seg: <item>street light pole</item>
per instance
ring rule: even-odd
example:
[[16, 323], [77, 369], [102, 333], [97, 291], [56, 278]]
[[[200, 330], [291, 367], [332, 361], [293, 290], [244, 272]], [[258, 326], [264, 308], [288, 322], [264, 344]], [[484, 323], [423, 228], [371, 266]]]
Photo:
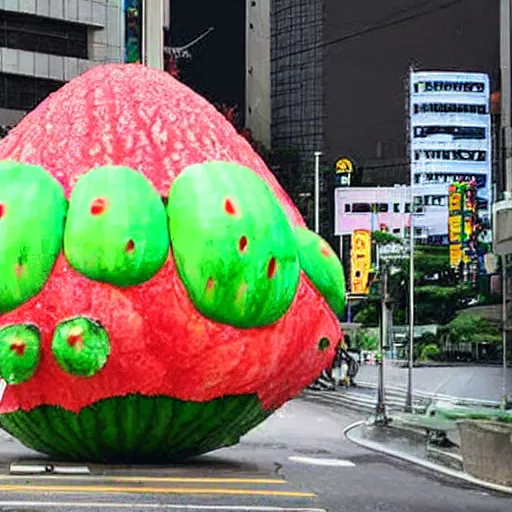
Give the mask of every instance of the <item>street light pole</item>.
[[315, 213], [314, 226], [315, 232], [319, 235], [320, 227], [320, 173], [320, 158], [323, 152], [317, 151], [314, 153], [315, 161], [315, 166], [314, 189]]
[[414, 223], [415, 201], [413, 190], [413, 181], [411, 178], [411, 196], [410, 219], [410, 236], [409, 247], [410, 251], [409, 258], [409, 312], [408, 369], [407, 394], [406, 393], [405, 410], [407, 412], [413, 412], [413, 376], [414, 354], [414, 321], [415, 309], [414, 286], [414, 273], [415, 269], [414, 262]]
[[381, 296], [381, 306], [380, 310], [381, 315], [379, 343], [379, 358], [378, 363], [379, 367], [378, 378], [378, 383], [377, 402], [375, 416], [375, 422], [378, 426], [387, 424], [384, 384], [384, 351], [387, 346], [389, 327], [389, 311], [388, 307], [389, 303], [389, 269], [387, 263], [384, 263], [382, 267]]
[[507, 406], [508, 401], [507, 390], [507, 325], [508, 321], [507, 300], [507, 292], [506, 279], [507, 277], [505, 256], [501, 256], [502, 276], [501, 275], [502, 282], [502, 348], [503, 352], [502, 361], [502, 407], [504, 410]]
[[500, 0], [500, 51], [501, 83], [501, 124], [503, 148], [505, 160], [505, 191], [510, 192], [512, 185], [512, 88], [511, 65], [512, 52], [511, 43], [511, 28], [512, 6], [512, 0]]

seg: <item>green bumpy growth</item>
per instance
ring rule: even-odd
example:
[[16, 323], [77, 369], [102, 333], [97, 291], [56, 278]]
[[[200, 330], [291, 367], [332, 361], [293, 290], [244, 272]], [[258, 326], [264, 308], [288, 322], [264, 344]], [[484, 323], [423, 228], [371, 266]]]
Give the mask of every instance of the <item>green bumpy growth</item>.
[[30, 379], [34, 374], [38, 366], [40, 355], [40, 335], [38, 330], [35, 326], [28, 324], [22, 324], [18, 325], [11, 325], [0, 330], [0, 377], [10, 385], [20, 384]]
[[297, 251], [292, 229], [279, 203], [265, 182], [251, 170], [238, 164], [225, 162], [209, 162], [190, 166], [184, 170], [173, 183], [167, 207], [170, 225], [171, 242], [178, 272], [195, 307], [204, 315], [212, 320], [241, 328], [248, 328], [269, 325], [285, 314], [295, 297], [300, 275]]
[[75, 376], [90, 377], [98, 373], [106, 364], [110, 351], [110, 343], [107, 333], [100, 324], [86, 318], [78, 317], [65, 321], [57, 326], [52, 342], [52, 350], [55, 358], [62, 369]]
[[39, 293], [48, 279], [62, 246], [62, 241], [67, 202], [60, 184], [42, 168], [38, 166], [3, 160], [0, 164], [0, 314], [13, 310]]
[[342, 264], [328, 243], [315, 233], [305, 228], [296, 228], [295, 232], [299, 254], [300, 264], [301, 268], [329, 305], [336, 315], [342, 315], [345, 308], [345, 278]]
[[64, 252], [69, 263], [78, 271], [90, 279], [105, 282], [124, 287], [136, 285], [148, 280], [160, 270], [168, 257], [169, 239], [165, 207], [158, 194], [151, 184], [139, 173], [129, 168], [116, 166], [95, 168], [79, 179], [71, 195], [68, 215], [64, 236]]

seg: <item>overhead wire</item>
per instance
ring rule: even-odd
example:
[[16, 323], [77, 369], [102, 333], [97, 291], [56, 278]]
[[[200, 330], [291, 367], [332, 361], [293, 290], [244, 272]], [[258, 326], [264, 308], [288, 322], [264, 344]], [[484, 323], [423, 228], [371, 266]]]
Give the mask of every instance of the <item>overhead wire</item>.
[[[346, 42], [379, 30], [392, 27], [404, 23], [414, 20], [418, 18], [450, 8], [465, 1], [466, 0], [449, 0], [442, 3], [438, 3], [429, 9], [425, 9], [419, 12], [417, 6], [412, 13], [411, 10], [403, 10], [399, 11], [390, 19], [368, 26], [363, 29], [341, 36], [337, 38], [304, 48], [282, 55], [273, 58], [270, 60], [279, 60], [315, 50], [339, 44], [339, 43]], [[398, 17], [395, 16], [401, 12], [409, 13]], [[425, 2], [422, 5], [426, 7], [432, 2]]]

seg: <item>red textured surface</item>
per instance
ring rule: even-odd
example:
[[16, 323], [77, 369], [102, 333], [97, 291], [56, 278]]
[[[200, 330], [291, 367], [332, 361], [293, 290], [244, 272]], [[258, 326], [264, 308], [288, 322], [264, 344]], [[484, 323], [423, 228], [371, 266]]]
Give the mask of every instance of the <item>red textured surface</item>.
[[[21, 307], [0, 317], [0, 326], [23, 322], [34, 322], [42, 332], [43, 350], [41, 362], [35, 377], [21, 385], [8, 387], [0, 404], [0, 413], [30, 409], [42, 404], [57, 405], [76, 411], [103, 398], [137, 392], [149, 395], [163, 394], [184, 400], [204, 401], [228, 394], [257, 393], [267, 409], [279, 406], [309, 384], [332, 359], [335, 345], [341, 335], [336, 317], [303, 274], [296, 299], [287, 314], [279, 322], [264, 328], [241, 330], [209, 321], [196, 311], [179, 279], [171, 255], [165, 267], [147, 283], [127, 290], [91, 281], [72, 270], [61, 255], [43, 292]], [[142, 67], [114, 65], [95, 69], [76, 79], [52, 96], [21, 122], [0, 145], [0, 159], [10, 159], [42, 165], [62, 183], [68, 196], [78, 176], [94, 166], [109, 164], [121, 164], [142, 171], [165, 196], [173, 179], [187, 165], [214, 159], [236, 161], [253, 169], [270, 184], [294, 223], [303, 224], [300, 215], [251, 147], [211, 105], [165, 73]], [[68, 375], [57, 365], [51, 353], [51, 340], [56, 324], [77, 314], [101, 321], [109, 334], [113, 350], [106, 366], [97, 376], [88, 379]], [[321, 337], [330, 338], [331, 346], [324, 353], [317, 350]]]

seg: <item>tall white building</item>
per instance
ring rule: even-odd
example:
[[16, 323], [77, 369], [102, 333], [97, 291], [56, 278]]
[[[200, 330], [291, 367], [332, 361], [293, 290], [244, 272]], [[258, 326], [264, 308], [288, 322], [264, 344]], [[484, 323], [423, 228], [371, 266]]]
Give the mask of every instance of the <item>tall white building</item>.
[[69, 80], [95, 65], [101, 63], [119, 62], [123, 60], [122, 0], [0, 0], [0, 125], [13, 125], [45, 97]]

